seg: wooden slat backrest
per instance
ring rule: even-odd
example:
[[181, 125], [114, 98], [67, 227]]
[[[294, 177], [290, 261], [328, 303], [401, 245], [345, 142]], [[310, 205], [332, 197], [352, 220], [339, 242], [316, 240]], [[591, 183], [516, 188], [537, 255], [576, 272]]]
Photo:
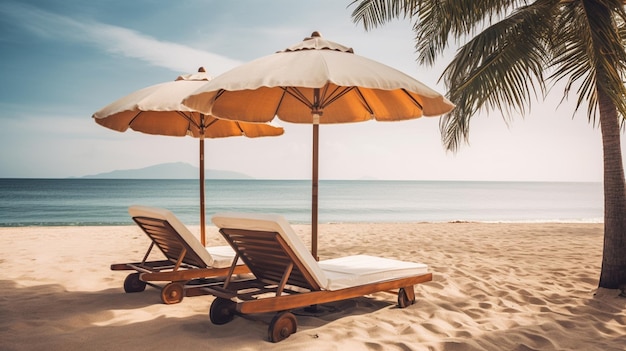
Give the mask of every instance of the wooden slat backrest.
[[203, 261], [187, 243], [183, 239], [176, 230], [174, 230], [168, 221], [164, 220], [146, 217], [132, 217], [137, 224], [152, 240], [165, 256], [169, 260], [174, 263], [178, 262], [185, 249], [186, 252], [182, 262], [189, 265], [200, 268], [207, 268], [207, 266]]
[[291, 249], [276, 232], [221, 228], [220, 231], [233, 248], [239, 253], [241, 258], [255, 276], [260, 280], [266, 283], [279, 284], [289, 263], [293, 261], [294, 265], [286, 284], [312, 290], [319, 290], [320, 288]]

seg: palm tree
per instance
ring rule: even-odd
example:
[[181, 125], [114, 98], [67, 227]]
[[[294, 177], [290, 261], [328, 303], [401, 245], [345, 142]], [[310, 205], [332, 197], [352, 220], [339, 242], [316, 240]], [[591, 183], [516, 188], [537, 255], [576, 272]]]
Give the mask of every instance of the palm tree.
[[530, 102], [539, 95], [544, 98], [556, 82], [564, 82], [564, 99], [575, 89], [577, 96], [576, 110], [586, 104], [589, 121], [594, 124], [599, 123], [602, 136], [604, 176], [604, 246], [599, 286], [605, 288], [617, 288], [626, 283], [626, 190], [620, 143], [620, 127], [626, 115], [626, 89], [623, 82], [626, 71], [626, 14], [622, 0], [359, 0], [354, 0], [350, 6], [357, 4], [352, 14], [353, 20], [369, 30], [396, 18], [409, 18], [413, 25], [419, 64], [432, 65], [451, 44], [462, 43], [455, 56], [444, 71], [442, 78], [448, 89], [448, 98], [458, 106], [441, 120], [442, 139], [447, 149], [456, 151], [469, 136], [469, 122], [481, 109], [499, 109], [506, 118], [511, 118], [512, 110], [524, 114], [530, 107]]

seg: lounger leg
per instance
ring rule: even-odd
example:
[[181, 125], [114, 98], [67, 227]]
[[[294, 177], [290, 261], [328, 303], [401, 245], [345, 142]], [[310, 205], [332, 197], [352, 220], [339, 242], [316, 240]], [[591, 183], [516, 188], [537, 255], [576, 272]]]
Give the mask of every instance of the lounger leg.
[[398, 305], [400, 308], [404, 308], [414, 304], [415, 300], [414, 286], [410, 286], [408, 287], [400, 288], [400, 289], [398, 293]]

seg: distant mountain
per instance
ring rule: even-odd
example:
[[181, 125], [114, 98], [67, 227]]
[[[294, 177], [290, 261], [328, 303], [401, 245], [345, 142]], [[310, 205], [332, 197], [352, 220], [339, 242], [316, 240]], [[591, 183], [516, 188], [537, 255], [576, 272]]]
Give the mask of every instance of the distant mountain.
[[[167, 163], [136, 169], [119, 170], [91, 175], [84, 176], [81, 178], [104, 179], [198, 179], [199, 175], [199, 169], [189, 164], [181, 162], [175, 163]], [[232, 171], [205, 169], [205, 179], [251, 179], [254, 177], [241, 173]]]

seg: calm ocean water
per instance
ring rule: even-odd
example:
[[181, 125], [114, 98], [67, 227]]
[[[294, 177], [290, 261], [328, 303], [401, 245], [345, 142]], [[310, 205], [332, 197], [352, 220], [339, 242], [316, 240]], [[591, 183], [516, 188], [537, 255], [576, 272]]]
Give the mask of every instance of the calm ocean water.
[[[321, 180], [319, 187], [319, 223], [337, 222], [484, 221], [528, 222], [554, 221], [559, 222], [601, 222], [603, 214], [602, 183], [422, 181], [337, 181]], [[133, 223], [126, 212], [129, 205], [137, 204], [167, 208], [173, 212], [185, 223], [191, 225], [199, 225], [199, 188], [197, 180], [131, 180], [109, 179], [0, 179], [0, 226], [115, 225], [129, 225]], [[283, 214], [291, 223], [310, 223], [311, 199], [311, 180], [206, 180], [206, 210], [208, 222], [213, 213], [224, 211], [257, 212]]]

